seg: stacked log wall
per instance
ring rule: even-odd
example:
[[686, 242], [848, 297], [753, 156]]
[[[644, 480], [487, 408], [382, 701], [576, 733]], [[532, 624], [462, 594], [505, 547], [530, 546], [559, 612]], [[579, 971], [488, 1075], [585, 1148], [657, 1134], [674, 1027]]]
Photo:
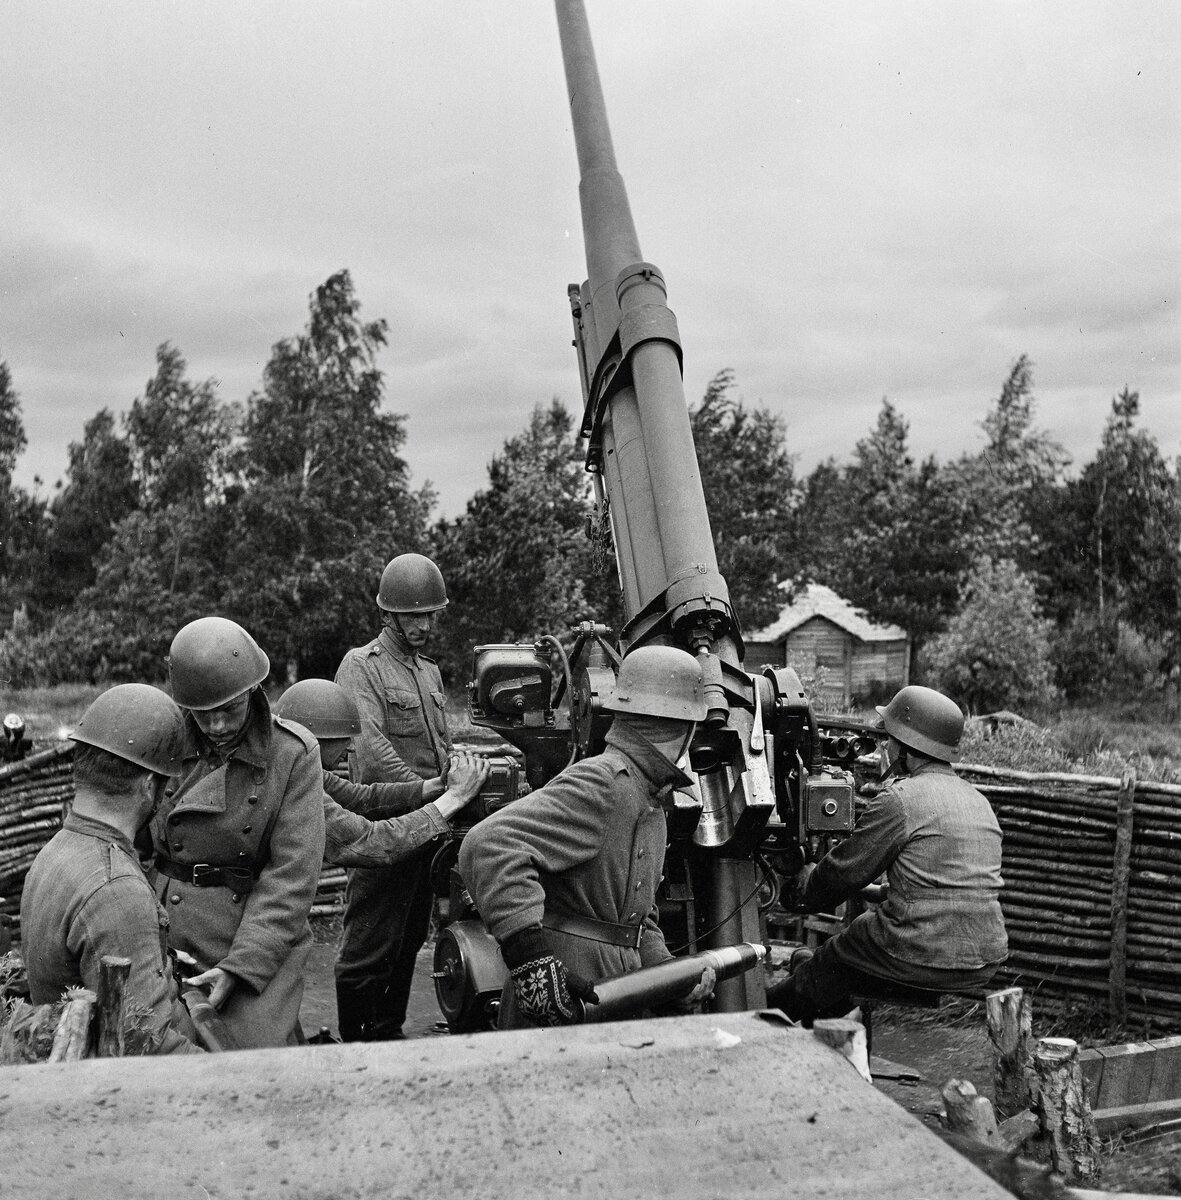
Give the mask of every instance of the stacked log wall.
[[1181, 1024], [1181, 786], [1137, 780], [1131, 772], [1123, 779], [1063, 774], [1037, 774], [963, 764], [959, 772], [990, 799], [1004, 836], [1002, 868], [1005, 884], [1001, 897], [1011, 954], [998, 978], [1035, 990], [1038, 1008], [1085, 1005], [1117, 1024], [1158, 1032]]

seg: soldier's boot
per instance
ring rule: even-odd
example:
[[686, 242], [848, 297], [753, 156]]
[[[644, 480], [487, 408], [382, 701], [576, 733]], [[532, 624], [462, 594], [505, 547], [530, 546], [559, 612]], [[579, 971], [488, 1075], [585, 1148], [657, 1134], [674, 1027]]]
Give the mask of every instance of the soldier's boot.
[[375, 1010], [375, 989], [373, 984], [354, 985], [336, 981], [337, 1017], [341, 1042], [355, 1042], [372, 1040]]

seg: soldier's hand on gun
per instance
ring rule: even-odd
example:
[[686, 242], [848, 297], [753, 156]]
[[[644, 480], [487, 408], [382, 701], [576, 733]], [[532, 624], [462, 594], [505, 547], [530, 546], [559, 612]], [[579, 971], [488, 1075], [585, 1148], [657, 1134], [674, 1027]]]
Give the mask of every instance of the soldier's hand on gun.
[[214, 1009], [220, 1010], [235, 988], [237, 980], [233, 974], [219, 967], [214, 967], [199, 974], [189, 977], [187, 981], [188, 985], [207, 989], [210, 1003]]
[[520, 1014], [537, 1026], [556, 1026], [577, 1023], [583, 1017], [581, 1002], [596, 1003], [598, 998], [592, 983], [568, 968], [563, 961], [547, 950], [544, 932], [538, 927], [520, 931], [506, 939], [500, 949], [513, 981], [515, 997]]
[[471, 801], [479, 792], [488, 778], [490, 767], [486, 757], [461, 752], [452, 756], [447, 776], [447, 790], [465, 804]]
[[685, 1005], [695, 1005], [707, 1001], [713, 997], [716, 980], [716, 973], [713, 967], [707, 965], [703, 970], [699, 982], [685, 999]]

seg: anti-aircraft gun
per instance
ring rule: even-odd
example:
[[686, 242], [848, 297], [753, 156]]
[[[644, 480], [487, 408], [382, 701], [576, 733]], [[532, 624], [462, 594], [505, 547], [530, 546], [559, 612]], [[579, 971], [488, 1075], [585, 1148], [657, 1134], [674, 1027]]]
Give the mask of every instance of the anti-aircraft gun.
[[[576, 627], [570, 648], [551, 635], [536, 643], [476, 647], [469, 701], [472, 721], [496, 731], [523, 752], [528, 782], [537, 787], [574, 759], [599, 751], [610, 714], [601, 710], [623, 655], [642, 645], [671, 644], [695, 655], [703, 670], [708, 711], [689, 753], [702, 803], [670, 814], [671, 845], [660, 907], [670, 947], [697, 950], [763, 940], [758, 910], [785, 875], [853, 828], [853, 758], [867, 747], [854, 732], [825, 736], [795, 672], [786, 667], [747, 673], [740, 624], [718, 565], [683, 388], [681, 342], [661, 271], [643, 258], [622, 179], [617, 166], [583, 0], [555, 0], [580, 174], [580, 196], [588, 279], [568, 289], [584, 403], [581, 428], [595, 499], [592, 535], [613, 541], [625, 621], [616, 645], [605, 627], [588, 621]], [[445, 929], [437, 945], [435, 979], [441, 1007], [453, 1029], [479, 1028], [504, 976], [494, 945], [476, 921], [459, 921]], [[715, 1003], [721, 1012], [760, 1007], [766, 998], [761, 972], [755, 971], [718, 982]], [[453, 870], [452, 903], [461, 916], [471, 902]]]

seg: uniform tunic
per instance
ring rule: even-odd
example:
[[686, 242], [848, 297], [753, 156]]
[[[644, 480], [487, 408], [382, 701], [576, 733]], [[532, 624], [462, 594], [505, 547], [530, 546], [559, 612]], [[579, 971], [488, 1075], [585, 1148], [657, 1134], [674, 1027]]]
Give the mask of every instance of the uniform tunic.
[[[988, 976], [1007, 956], [1007, 940], [999, 899], [1001, 887], [1001, 832], [988, 800], [944, 763], [928, 761], [884, 788], [859, 817], [854, 832], [821, 860], [807, 882], [802, 903], [811, 911], [825, 910], [849, 897], [885, 872], [890, 887], [887, 900], [863, 913], [829, 943], [840, 962], [870, 974], [919, 986], [967, 986], [975, 975]], [[962, 985], [953, 981], [956, 975], [965, 977]]]
[[[571, 969], [591, 981], [615, 976], [671, 958], [657, 920], [656, 890], [662, 876], [668, 834], [662, 800], [674, 786], [687, 782], [683, 774], [617, 717], [609, 732], [604, 753], [571, 765], [544, 786], [487, 817], [465, 835], [459, 858], [460, 872], [489, 931], [501, 942], [520, 930], [547, 923], [547, 914], [581, 916], [642, 929], [638, 951], [548, 928], [546, 938], [554, 954]], [[502, 1027], [515, 1025], [511, 987], [502, 1006]]]
[[147, 1010], [148, 1041], [153, 1053], [197, 1053], [193, 1028], [180, 1002], [166, 954], [167, 915], [158, 904], [132, 846], [123, 833], [96, 819], [70, 812], [62, 828], [38, 854], [26, 877], [21, 904], [23, 954], [33, 1004], [57, 1002], [65, 988], [82, 985], [98, 993], [101, 960], [106, 954], [131, 959], [131, 970], [124, 987], [127, 1000]]
[[404, 804], [407, 790], [415, 791], [411, 784], [355, 784], [325, 770], [323, 779], [326, 840], [324, 858], [328, 863], [352, 867], [382, 867], [401, 861], [450, 832], [450, 826], [432, 801], [417, 811], [405, 812]]
[[316, 741], [302, 727], [272, 716], [264, 693], [254, 691], [244, 739], [223, 759], [211, 750], [191, 714], [187, 714], [183, 777], [168, 792], [150, 827], [155, 854], [183, 866], [206, 864], [250, 869], [256, 876], [252, 890], [243, 894], [224, 886], [200, 887], [159, 873], [155, 887], [170, 916], [172, 946], [190, 953], [203, 969], [221, 966], [239, 981], [220, 1012], [240, 1048], [286, 1045], [294, 1037], [303, 989], [303, 972], [312, 943], [309, 914], [322, 866], [324, 839], [322, 770]]
[[[361, 713], [362, 733], [355, 739], [359, 783], [413, 783], [419, 791], [413, 807], [420, 807], [422, 781], [440, 775], [452, 749], [445, 716], [446, 698], [437, 664], [410, 647], [388, 627], [367, 645], [347, 651], [334, 679], [356, 703]], [[426, 847], [391, 867], [350, 868], [347, 887], [343, 938], [335, 973], [339, 986], [382, 992], [386, 1012], [377, 1029], [381, 1036], [395, 1035], [404, 1020], [417, 953], [426, 939], [433, 900], [429, 875], [430, 853]]]

